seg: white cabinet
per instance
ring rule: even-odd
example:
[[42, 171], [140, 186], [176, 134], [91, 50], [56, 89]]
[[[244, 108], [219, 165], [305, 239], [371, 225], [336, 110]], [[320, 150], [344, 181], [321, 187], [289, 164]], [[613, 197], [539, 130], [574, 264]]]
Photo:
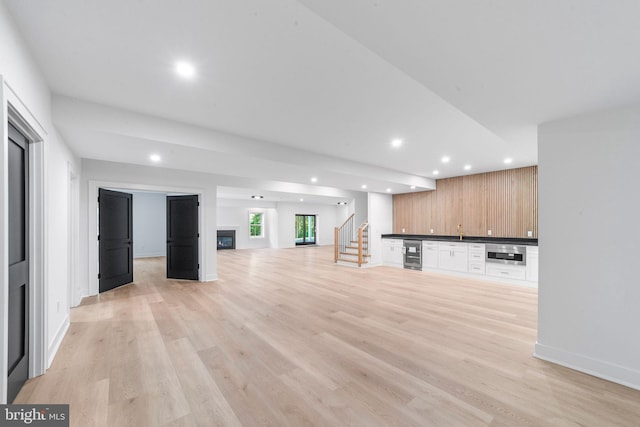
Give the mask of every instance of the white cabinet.
[[438, 244], [438, 268], [440, 269], [463, 272], [468, 272], [468, 249], [466, 243], [450, 242], [442, 242]]
[[486, 263], [486, 275], [510, 279], [525, 280], [525, 266], [515, 265], [510, 265], [495, 263]]
[[536, 282], [538, 281], [538, 246], [527, 246], [526, 253], [526, 280]]
[[431, 241], [422, 241], [422, 248], [423, 251], [422, 256], [422, 266], [424, 270], [426, 268], [431, 269], [438, 269], [438, 243]]
[[468, 244], [469, 256], [468, 262], [469, 260], [468, 272], [471, 273], [485, 275], [486, 253], [486, 249], [485, 244], [475, 243]]
[[[538, 246], [526, 246], [526, 266], [490, 262], [486, 262], [486, 244], [471, 242], [422, 240], [422, 270], [440, 270], [490, 276], [511, 280], [534, 282], [538, 282]], [[382, 243], [382, 259], [384, 265], [403, 267], [403, 239], [383, 238]]]
[[403, 240], [399, 239], [383, 239], [382, 244], [382, 254], [383, 264], [392, 266], [403, 267]]

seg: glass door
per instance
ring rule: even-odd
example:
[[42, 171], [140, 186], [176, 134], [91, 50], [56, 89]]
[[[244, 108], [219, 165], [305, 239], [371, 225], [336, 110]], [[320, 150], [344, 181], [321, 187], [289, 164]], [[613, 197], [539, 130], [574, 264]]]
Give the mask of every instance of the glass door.
[[305, 245], [316, 244], [316, 215], [306, 215], [296, 214], [295, 223], [296, 230], [295, 243], [297, 245]]

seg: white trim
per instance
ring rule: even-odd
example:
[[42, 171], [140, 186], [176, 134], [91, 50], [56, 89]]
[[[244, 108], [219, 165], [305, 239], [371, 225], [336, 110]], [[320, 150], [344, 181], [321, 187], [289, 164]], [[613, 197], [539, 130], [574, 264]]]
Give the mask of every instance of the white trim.
[[45, 197], [45, 172], [44, 151], [45, 147], [43, 142], [30, 144], [30, 209], [31, 213], [30, 234], [30, 278], [32, 291], [30, 309], [30, 359], [29, 376], [34, 377], [44, 374], [48, 365], [44, 365], [48, 356], [45, 352], [48, 333], [47, 315], [48, 307], [47, 301], [48, 297], [48, 279], [45, 273], [47, 266], [47, 257], [45, 249], [46, 234]]
[[622, 366], [575, 353], [568, 352], [564, 350], [542, 344], [536, 342], [535, 349], [533, 356], [540, 359], [572, 369], [635, 389], [640, 390], [640, 371], [635, 370]]
[[[79, 266], [77, 261], [79, 257], [78, 247], [79, 241], [79, 177], [72, 164], [69, 160], [67, 163], [67, 186], [68, 184], [67, 200], [68, 204], [67, 209], [68, 239], [68, 285], [67, 290], [68, 302], [70, 306], [74, 307], [80, 304], [81, 298], [81, 290], [79, 289], [78, 270]], [[66, 309], [68, 314], [68, 306]]]
[[[46, 299], [46, 254], [45, 250], [46, 228], [44, 209], [45, 209], [45, 172], [43, 135], [48, 135], [40, 123], [8, 84], [0, 77], [0, 94], [1, 112], [0, 139], [1, 143], [0, 160], [2, 171], [0, 178], [0, 235], [8, 235], [8, 196], [6, 189], [8, 182], [7, 152], [8, 148], [8, 123], [9, 121], [30, 139], [29, 150], [29, 301], [29, 378], [45, 373], [46, 351], [46, 316], [47, 312]], [[0, 333], [0, 368], [4, 374], [0, 375], [0, 402], [6, 402], [7, 373], [8, 319], [8, 291], [5, 286], [0, 295], [0, 307], [2, 326]], [[8, 282], [8, 241], [3, 239], [0, 249], [0, 278], [4, 284]]]
[[199, 231], [200, 235], [199, 244], [199, 263], [200, 267], [199, 272], [200, 281], [217, 280], [217, 275], [213, 278], [206, 274], [205, 261], [205, 247], [206, 226], [202, 208], [205, 204], [203, 189], [162, 186], [133, 183], [88, 180], [88, 185], [88, 249], [88, 271], [89, 295], [98, 295], [99, 291], [98, 268], [98, 243], [97, 239], [98, 221], [98, 188], [108, 188], [135, 191], [154, 191], [166, 193], [170, 193], [193, 194], [198, 195], [200, 205], [199, 208]]
[[[1, 111], [0, 136], [1, 137], [0, 154], [0, 235], [4, 236], [8, 236], [8, 195], [7, 193], [8, 177], [8, 104], [6, 98], [7, 89], [0, 74], [0, 85]], [[3, 374], [0, 375], [0, 403], [6, 403], [7, 395], [7, 377], [8, 363], [7, 359], [8, 337], [8, 287], [3, 286], [0, 290], [0, 321], [3, 326], [0, 330], [0, 369]], [[0, 283], [8, 283], [8, 239], [4, 238], [0, 240]]]
[[47, 368], [50, 367], [65, 336], [70, 326], [70, 317], [68, 313], [65, 316], [65, 317], [63, 322], [58, 329], [48, 349], [48, 353]]

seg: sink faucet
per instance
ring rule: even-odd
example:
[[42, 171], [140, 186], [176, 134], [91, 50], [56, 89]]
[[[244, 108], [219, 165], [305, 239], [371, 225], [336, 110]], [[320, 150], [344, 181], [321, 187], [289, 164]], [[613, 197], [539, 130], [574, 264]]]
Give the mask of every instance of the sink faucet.
[[459, 235], [459, 239], [462, 240], [464, 234], [462, 224], [458, 224], [457, 229], [457, 231]]

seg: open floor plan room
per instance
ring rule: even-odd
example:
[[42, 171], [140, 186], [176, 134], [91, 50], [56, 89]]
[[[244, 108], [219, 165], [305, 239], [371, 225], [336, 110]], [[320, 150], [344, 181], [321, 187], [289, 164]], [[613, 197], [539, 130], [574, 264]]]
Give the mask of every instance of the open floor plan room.
[[71, 326], [47, 374], [28, 380], [14, 403], [70, 403], [72, 426], [211, 426], [215, 425], [328, 426], [629, 426], [639, 424], [640, 392], [532, 357], [536, 337], [537, 289], [388, 267], [358, 269], [334, 265], [331, 246], [287, 249], [256, 249], [218, 252], [220, 280], [206, 283], [164, 279], [164, 257], [135, 260], [135, 283], [87, 299], [71, 311]]

